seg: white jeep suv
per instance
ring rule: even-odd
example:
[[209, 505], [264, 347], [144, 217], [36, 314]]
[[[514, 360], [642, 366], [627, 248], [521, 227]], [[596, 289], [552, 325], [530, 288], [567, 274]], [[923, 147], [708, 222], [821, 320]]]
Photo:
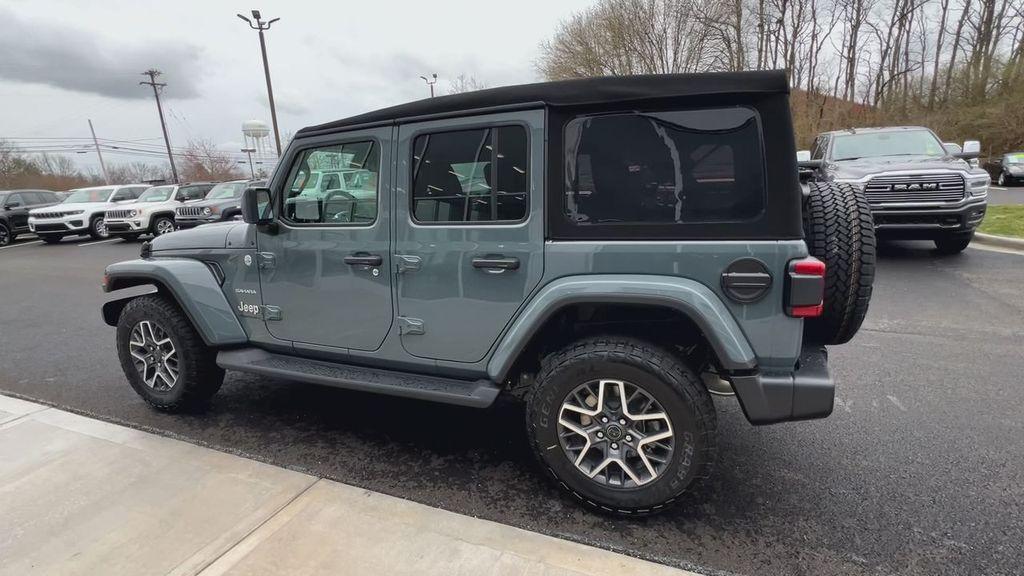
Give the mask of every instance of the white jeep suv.
[[106, 224], [108, 232], [112, 235], [120, 236], [128, 240], [134, 240], [143, 234], [152, 234], [158, 236], [175, 231], [175, 209], [189, 203], [202, 200], [215, 184], [213, 183], [188, 183], [190, 184], [156, 186], [148, 189], [131, 205], [106, 211]]
[[109, 234], [105, 224], [105, 211], [119, 205], [133, 202], [150, 186], [143, 184], [92, 187], [71, 190], [69, 196], [61, 204], [34, 209], [29, 212], [28, 224], [30, 230], [47, 243], [59, 243], [64, 236], [79, 236], [88, 234], [97, 239], [107, 238]]

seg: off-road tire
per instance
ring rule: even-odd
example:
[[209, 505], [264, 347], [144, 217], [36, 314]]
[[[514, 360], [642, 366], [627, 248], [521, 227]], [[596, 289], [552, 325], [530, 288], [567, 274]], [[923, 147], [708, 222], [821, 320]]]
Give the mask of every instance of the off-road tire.
[[938, 253], [947, 255], [958, 254], [967, 248], [974, 236], [973, 231], [972, 233], [951, 235], [943, 238], [936, 238], [934, 241]]
[[861, 188], [848, 183], [812, 182], [804, 204], [803, 223], [805, 238], [810, 254], [826, 264], [824, 298], [824, 310], [822, 316], [805, 320], [805, 341], [816, 344], [835, 345], [846, 343], [856, 334], [866, 315], [871, 297], [876, 261], [876, 240], [870, 207]]
[[[666, 349], [639, 339], [619, 336], [602, 336], [580, 340], [544, 358], [532, 388], [526, 395], [526, 423], [530, 446], [539, 463], [562, 489], [591, 508], [604, 512], [621, 515], [644, 515], [661, 511], [709, 476], [717, 455], [716, 413], [710, 396], [698, 377], [678, 356]], [[607, 486], [594, 481], [577, 468], [562, 448], [558, 439], [559, 412], [568, 394], [583, 383], [604, 378], [626, 381], [641, 387], [659, 403], [671, 420], [675, 445], [668, 463], [662, 474], [645, 484], [626, 489]]]
[[0, 246], [6, 246], [14, 242], [14, 236], [6, 225], [0, 222]]
[[63, 235], [40, 235], [41, 240], [48, 244], [59, 244], [63, 239]]
[[104, 222], [104, 216], [95, 216], [89, 222], [89, 234], [93, 239], [100, 240], [106, 239], [110, 237], [109, 231], [106, 231], [105, 234], [100, 232], [97, 228], [98, 223]]
[[[116, 337], [117, 350], [122, 368], [132, 388], [150, 405], [160, 410], [172, 412], [196, 408], [206, 403], [221, 387], [225, 371], [216, 365], [216, 352], [207, 347], [187, 317], [175, 302], [160, 294], [151, 294], [138, 297], [130, 301], [121, 312], [118, 323]], [[129, 341], [133, 327], [145, 319], [157, 324], [168, 334], [179, 356], [179, 369], [178, 378], [171, 390], [161, 391], [147, 385], [133, 363], [129, 350]]]

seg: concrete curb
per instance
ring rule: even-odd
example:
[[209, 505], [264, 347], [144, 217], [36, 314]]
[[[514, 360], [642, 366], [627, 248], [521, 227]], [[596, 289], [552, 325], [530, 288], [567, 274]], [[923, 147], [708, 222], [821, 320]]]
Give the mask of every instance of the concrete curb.
[[1018, 250], [1024, 250], [1024, 239], [1020, 239], [1002, 236], [987, 234], [976, 232], [974, 236], [974, 241], [984, 245], [993, 246]]

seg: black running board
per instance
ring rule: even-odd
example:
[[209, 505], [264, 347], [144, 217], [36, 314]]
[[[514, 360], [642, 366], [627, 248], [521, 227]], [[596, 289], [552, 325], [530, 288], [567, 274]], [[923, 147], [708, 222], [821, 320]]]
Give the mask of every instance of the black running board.
[[220, 351], [217, 356], [217, 364], [225, 369], [361, 391], [404, 397], [478, 408], [486, 408], [492, 404], [500, 391], [500, 387], [488, 380], [470, 381], [342, 364], [271, 353], [257, 348], [240, 349]]

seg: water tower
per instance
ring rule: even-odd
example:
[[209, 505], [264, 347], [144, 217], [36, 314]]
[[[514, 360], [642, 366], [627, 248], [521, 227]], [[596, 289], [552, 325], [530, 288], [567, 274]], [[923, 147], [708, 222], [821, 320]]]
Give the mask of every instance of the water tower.
[[242, 130], [246, 148], [251, 148], [255, 149], [257, 156], [261, 157], [265, 155], [267, 151], [268, 142], [267, 140], [271, 130], [265, 122], [258, 120], [248, 120], [242, 123]]

